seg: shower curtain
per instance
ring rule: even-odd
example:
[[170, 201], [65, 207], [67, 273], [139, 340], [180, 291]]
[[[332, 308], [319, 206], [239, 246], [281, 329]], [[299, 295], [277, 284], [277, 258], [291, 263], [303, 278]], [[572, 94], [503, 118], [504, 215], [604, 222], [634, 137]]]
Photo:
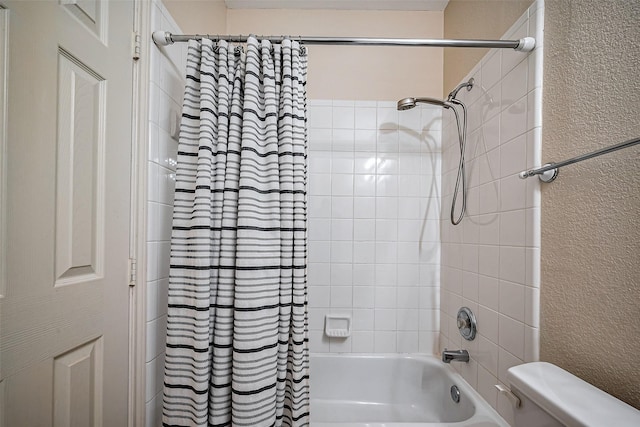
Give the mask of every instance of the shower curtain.
[[224, 41], [189, 41], [186, 85], [180, 134], [171, 245], [171, 262], [163, 407], [163, 426], [303, 426], [309, 423], [308, 341], [306, 271], [306, 57], [299, 43], [286, 39], [279, 45], [249, 37], [245, 51]]

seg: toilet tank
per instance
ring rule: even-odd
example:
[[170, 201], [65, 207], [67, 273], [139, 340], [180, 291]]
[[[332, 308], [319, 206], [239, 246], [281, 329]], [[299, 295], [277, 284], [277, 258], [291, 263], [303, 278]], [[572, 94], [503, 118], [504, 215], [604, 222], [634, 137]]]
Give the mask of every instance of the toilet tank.
[[564, 370], [552, 364], [544, 362], [533, 362], [512, 367], [508, 371], [507, 378], [512, 390], [523, 402], [520, 408], [514, 409], [514, 418], [516, 427], [554, 427], [558, 426], [581, 427], [600, 427], [604, 426], [615, 427], [640, 426], [640, 411], [597, 388]]

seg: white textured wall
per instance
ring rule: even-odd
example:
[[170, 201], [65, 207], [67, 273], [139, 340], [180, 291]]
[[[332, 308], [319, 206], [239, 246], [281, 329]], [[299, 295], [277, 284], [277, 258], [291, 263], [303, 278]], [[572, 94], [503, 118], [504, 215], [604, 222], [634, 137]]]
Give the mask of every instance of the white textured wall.
[[[420, 352], [432, 354], [437, 350], [439, 311], [439, 271], [440, 249], [439, 237], [441, 109], [434, 107], [419, 108], [399, 113], [395, 101], [332, 101], [311, 100], [308, 114], [309, 138], [308, 218], [309, 260], [308, 274], [311, 352]], [[352, 336], [347, 338], [329, 338], [323, 334], [325, 314], [349, 315], [353, 320]]]
[[[541, 358], [564, 368], [640, 409], [640, 366], [637, 362], [640, 344], [640, 147], [631, 148], [563, 168], [557, 181], [542, 188], [542, 237]], [[640, 136], [640, 1], [565, 0], [548, 2], [545, 23], [543, 161], [557, 161]]]
[[[512, 422], [512, 406], [506, 398], [497, 395], [495, 384], [508, 384], [506, 378], [507, 368], [538, 359], [539, 316], [540, 202], [539, 183], [536, 179], [523, 180], [518, 177], [519, 172], [540, 163], [542, 72], [542, 4], [535, 2], [503, 37], [518, 38], [530, 35], [538, 39], [537, 48], [529, 54], [506, 50], [492, 50], [472, 70], [465, 80], [473, 76], [476, 86], [469, 92], [463, 90], [459, 94], [469, 107], [469, 122], [466, 154], [468, 182], [467, 215], [457, 227], [450, 223], [449, 214], [459, 159], [458, 137], [453, 114], [449, 111], [443, 112], [442, 194], [441, 349], [467, 349], [472, 357], [468, 364], [452, 363], [453, 367], [508, 421]], [[479, 334], [474, 341], [465, 341], [458, 332], [455, 316], [461, 306], [467, 306], [476, 314]]]
[[[160, 49], [150, 42], [150, 48], [149, 143], [147, 170], [147, 229], [146, 233], [147, 249], [146, 253], [147, 267], [146, 300], [147, 315], [146, 334], [146, 427], [156, 427], [161, 425], [161, 410], [166, 328], [169, 267], [169, 255], [173, 202], [174, 178], [177, 148], [176, 125], [180, 114], [184, 87], [183, 71], [185, 67], [186, 44], [178, 44]], [[163, 29], [176, 32], [180, 30], [160, 1], [154, 1], [151, 7], [151, 16], [150, 25], [152, 30]]]

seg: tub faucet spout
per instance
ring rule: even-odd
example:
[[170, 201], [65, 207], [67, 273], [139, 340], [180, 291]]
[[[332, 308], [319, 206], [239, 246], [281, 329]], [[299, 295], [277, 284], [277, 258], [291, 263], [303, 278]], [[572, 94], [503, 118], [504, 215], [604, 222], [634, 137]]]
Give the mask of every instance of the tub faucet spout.
[[442, 353], [442, 361], [445, 363], [449, 363], [452, 361], [458, 361], [468, 363], [469, 361], [469, 354], [467, 350], [449, 350], [445, 349]]

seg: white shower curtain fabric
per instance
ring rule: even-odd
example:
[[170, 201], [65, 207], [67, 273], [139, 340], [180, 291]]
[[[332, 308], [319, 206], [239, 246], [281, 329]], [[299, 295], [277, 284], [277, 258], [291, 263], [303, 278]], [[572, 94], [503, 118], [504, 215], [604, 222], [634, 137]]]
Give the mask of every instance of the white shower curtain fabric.
[[245, 51], [224, 41], [192, 40], [188, 44], [187, 75], [179, 143], [173, 223], [163, 406], [163, 426], [304, 426], [309, 424], [309, 369], [306, 273], [306, 80], [307, 60], [300, 43], [286, 39], [276, 44], [249, 37]]

